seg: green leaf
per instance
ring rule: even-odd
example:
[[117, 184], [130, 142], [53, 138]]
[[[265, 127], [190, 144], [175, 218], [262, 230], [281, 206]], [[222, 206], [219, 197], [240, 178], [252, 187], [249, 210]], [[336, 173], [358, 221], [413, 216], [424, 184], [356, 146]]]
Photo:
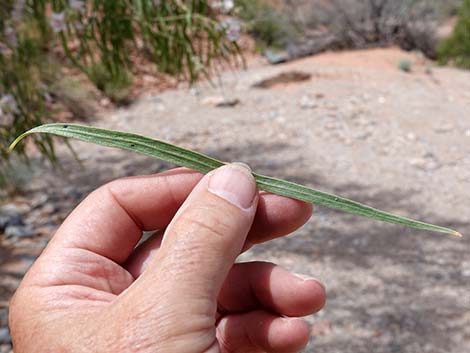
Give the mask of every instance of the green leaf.
[[[133, 134], [73, 124], [45, 124], [32, 129], [19, 136], [10, 147], [11, 151], [24, 138], [35, 133], [43, 133], [72, 138], [101, 145], [123, 149], [146, 155], [205, 173], [224, 165], [224, 163], [199, 153], [157, 140]], [[460, 237], [460, 233], [451, 229], [414, 220], [391, 214], [354, 201], [331, 194], [315, 190], [298, 184], [253, 173], [260, 190], [264, 190], [269, 192], [315, 204], [381, 221], [417, 229], [449, 234]]]

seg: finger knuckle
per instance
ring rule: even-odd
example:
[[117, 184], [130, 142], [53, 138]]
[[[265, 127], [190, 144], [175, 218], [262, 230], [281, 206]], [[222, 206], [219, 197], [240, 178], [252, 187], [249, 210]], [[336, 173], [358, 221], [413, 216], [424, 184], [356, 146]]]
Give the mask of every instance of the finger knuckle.
[[200, 233], [203, 233], [209, 236], [213, 236], [223, 238], [231, 229], [231, 223], [227, 214], [219, 209], [215, 208], [197, 207], [184, 212], [181, 216], [179, 224], [187, 231]]

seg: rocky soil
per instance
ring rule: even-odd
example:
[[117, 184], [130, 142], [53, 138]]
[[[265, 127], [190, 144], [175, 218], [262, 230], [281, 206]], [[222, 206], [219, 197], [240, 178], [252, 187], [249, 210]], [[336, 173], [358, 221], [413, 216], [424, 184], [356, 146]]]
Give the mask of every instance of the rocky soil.
[[[307, 225], [293, 235], [255, 248], [242, 256], [242, 260], [263, 260], [276, 262], [294, 271], [318, 277], [328, 286], [328, 304], [320, 314], [307, 318], [312, 324], [312, 342], [304, 352], [447, 353], [466, 353], [470, 343], [470, 73], [450, 68], [436, 68], [417, 55], [393, 49], [326, 54], [274, 67], [253, 63], [247, 71], [226, 73], [221, 78], [223, 88], [207, 84], [144, 96], [133, 105], [96, 119], [93, 124], [152, 136], [195, 149], [226, 161], [244, 161], [258, 172], [295, 181], [361, 201], [393, 212], [456, 229], [466, 236], [462, 240], [383, 224], [317, 207], [315, 215]], [[83, 197], [97, 186], [118, 177], [158, 172], [172, 166], [155, 160], [125, 152], [74, 142], [82, 168], [64, 148], [59, 148], [62, 169], [48, 167], [34, 159], [32, 172], [18, 166], [17, 173], [28, 180], [21, 195], [7, 201], [0, 209], [0, 352], [10, 352], [7, 318], [8, 301], [24, 273], [38, 255], [60, 222]], [[402, 59], [413, 62], [411, 74], [400, 71], [397, 65]]]

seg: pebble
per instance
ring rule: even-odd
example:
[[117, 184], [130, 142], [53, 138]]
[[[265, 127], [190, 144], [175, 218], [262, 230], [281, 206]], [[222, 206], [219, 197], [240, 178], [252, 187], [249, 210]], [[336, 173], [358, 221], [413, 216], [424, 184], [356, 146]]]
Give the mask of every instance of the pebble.
[[200, 104], [204, 106], [216, 106], [216, 105], [221, 103], [225, 100], [223, 96], [210, 96], [203, 98], [200, 102]]
[[14, 204], [6, 204], [0, 208], [0, 232], [5, 231], [7, 227], [12, 226], [19, 226], [24, 224], [23, 222], [22, 211]]
[[26, 238], [33, 237], [34, 235], [34, 231], [32, 226], [30, 225], [9, 225], [5, 228], [4, 232], [6, 237], [9, 238]]
[[164, 112], [166, 110], [166, 106], [164, 104], [158, 103], [160, 104], [155, 104], [153, 107], [154, 111], [157, 112]]
[[10, 204], [6, 204], [0, 207], [0, 215], [11, 216], [22, 215], [22, 210], [16, 205], [12, 203], [8, 203]]
[[40, 195], [31, 202], [31, 208], [34, 209], [38, 208], [42, 206], [48, 202], [50, 196], [43, 194], [41, 195]]
[[0, 216], [0, 232], [3, 232], [6, 227], [8, 223], [9, 218], [5, 216]]
[[99, 102], [100, 105], [104, 107], [109, 107], [111, 104], [111, 100], [108, 98], [102, 98]]
[[142, 80], [147, 83], [154, 83], [158, 82], [158, 78], [157, 78], [154, 76], [150, 75], [146, 74], [148, 75], [143, 75]]
[[241, 103], [239, 99], [235, 98], [231, 99], [226, 99], [218, 104], [217, 103], [216, 107], [223, 108], [227, 108], [234, 107], [240, 104]]
[[0, 353], [13, 353], [12, 348], [11, 350], [11, 345], [9, 344], [7, 345], [0, 345]]
[[299, 104], [301, 109], [314, 109], [318, 107], [318, 104], [311, 98], [307, 96], [302, 96]]
[[470, 129], [468, 129], [465, 133], [466, 138], [467, 137], [470, 137]]
[[429, 171], [435, 170], [439, 168], [440, 166], [439, 162], [437, 160], [433, 154], [429, 153], [428, 153], [422, 158], [414, 158], [409, 160], [409, 164], [414, 167], [422, 170]]
[[8, 328], [2, 327], [4, 328], [0, 328], [0, 344], [7, 344], [11, 343], [11, 338], [10, 333]]
[[444, 124], [439, 126], [438, 126], [434, 128], [434, 132], [442, 134], [452, 132], [454, 130], [454, 126], [451, 124]]
[[463, 277], [467, 277], [470, 278], [470, 261], [464, 261], [461, 265], [461, 273]]
[[239, 104], [240, 104], [240, 100], [236, 98], [230, 99], [228, 99], [222, 96], [208, 96], [210, 97], [203, 98], [200, 103], [200, 104], [204, 106], [217, 107], [223, 107], [221, 108], [229, 107], [233, 107]]
[[324, 128], [330, 130], [334, 130], [338, 128], [338, 125], [336, 123], [332, 122], [327, 122], [324, 126]]
[[359, 140], [366, 140], [373, 135], [372, 134], [370, 131], [362, 131], [364, 132], [359, 132], [359, 133], [355, 135], [355, 138]]

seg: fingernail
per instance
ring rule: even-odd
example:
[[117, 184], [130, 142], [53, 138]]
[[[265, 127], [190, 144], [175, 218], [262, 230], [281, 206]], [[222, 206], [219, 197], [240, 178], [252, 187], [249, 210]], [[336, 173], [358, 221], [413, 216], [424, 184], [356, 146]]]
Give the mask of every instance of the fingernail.
[[242, 163], [234, 163], [222, 167], [216, 170], [211, 176], [209, 181], [208, 190], [213, 193], [238, 207], [242, 209], [248, 209], [252, 205], [257, 193], [256, 183], [251, 173], [251, 169], [246, 165]]
[[302, 280], [303, 281], [314, 281], [319, 285], [325, 290], [326, 290], [326, 288], [324, 284], [319, 280], [313, 277], [312, 277], [302, 274], [295, 273], [294, 275], [298, 278]]

